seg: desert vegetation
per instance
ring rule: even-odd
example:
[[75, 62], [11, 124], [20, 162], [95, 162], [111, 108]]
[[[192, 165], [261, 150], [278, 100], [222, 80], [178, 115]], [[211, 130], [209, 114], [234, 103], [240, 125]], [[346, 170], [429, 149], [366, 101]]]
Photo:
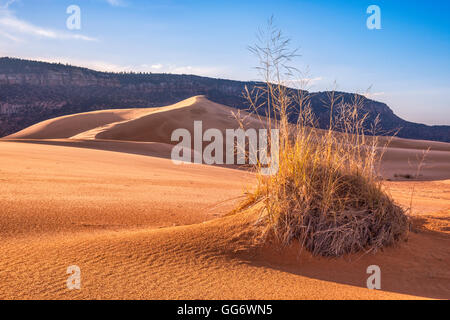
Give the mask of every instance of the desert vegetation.
[[[361, 112], [364, 100], [357, 94], [352, 101], [345, 101], [336, 93], [331, 92], [325, 103], [335, 117], [330, 116], [329, 129], [317, 130], [317, 121], [311, 109], [311, 104], [303, 90], [292, 90], [287, 88], [286, 83], [304, 85], [302, 72], [290, 66], [298, 51], [290, 49], [290, 42], [270, 20], [267, 30], [260, 32], [257, 44], [250, 49], [258, 57], [260, 64], [258, 68], [265, 84], [245, 92], [252, 110], [266, 110], [267, 126], [279, 129], [279, 170], [275, 175], [265, 176], [259, 172], [263, 165], [258, 166], [258, 183], [254, 191], [249, 192], [236, 211], [258, 210], [260, 214], [257, 241], [276, 241], [283, 245], [288, 245], [293, 241], [299, 241], [303, 248], [315, 255], [334, 257], [362, 251], [370, 252], [406, 239], [409, 231], [409, 219], [405, 210], [396, 204], [388, 194], [378, 173], [379, 163], [384, 151], [375, 135], [378, 119], [374, 119], [369, 126], [367, 114]], [[298, 106], [296, 113], [297, 120], [295, 125], [289, 123], [293, 106]]]

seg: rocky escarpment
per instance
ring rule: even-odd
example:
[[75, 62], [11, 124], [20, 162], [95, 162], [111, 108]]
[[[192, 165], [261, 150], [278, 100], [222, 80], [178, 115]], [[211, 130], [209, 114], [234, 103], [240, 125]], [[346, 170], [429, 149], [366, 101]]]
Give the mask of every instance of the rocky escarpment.
[[[248, 108], [242, 94], [245, 86], [252, 87], [257, 83], [218, 79], [189, 75], [134, 73], [106, 73], [67, 65], [8, 58], [0, 58], [0, 136], [8, 135], [40, 121], [62, 115], [104, 109], [139, 107], [155, 107], [172, 104], [195, 95], [205, 95], [210, 100], [236, 108]], [[398, 131], [398, 136], [408, 138], [436, 140], [450, 142], [450, 126], [429, 126], [408, 122], [396, 116], [386, 104], [368, 99], [364, 99], [364, 110], [369, 113], [371, 120], [380, 115], [380, 130], [387, 133]], [[329, 109], [323, 105], [327, 97], [327, 91], [317, 93], [309, 93], [313, 109], [318, 118], [321, 127], [326, 128], [329, 122]], [[343, 100], [353, 99], [353, 94], [341, 93]]]

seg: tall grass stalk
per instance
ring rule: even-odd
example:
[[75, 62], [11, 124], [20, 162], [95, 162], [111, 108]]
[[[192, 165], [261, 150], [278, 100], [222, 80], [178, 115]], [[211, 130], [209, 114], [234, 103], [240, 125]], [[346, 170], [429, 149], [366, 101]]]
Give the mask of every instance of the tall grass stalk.
[[[303, 74], [289, 65], [297, 55], [297, 51], [289, 49], [290, 43], [270, 20], [267, 30], [259, 33], [259, 43], [250, 49], [258, 58], [260, 62], [258, 69], [264, 80], [262, 85], [246, 91], [246, 98], [254, 111], [266, 110], [265, 117], [260, 119], [270, 128], [279, 129], [279, 171], [271, 176], [258, 175], [258, 183], [255, 190], [250, 193], [238, 209], [259, 208], [261, 214], [260, 225], [263, 230], [259, 238], [265, 241], [274, 240], [286, 246], [296, 239], [313, 255], [335, 256], [362, 251], [373, 251], [406, 238], [409, 228], [409, 222], [404, 210], [395, 204], [384, 188], [378, 173], [380, 160], [383, 152], [375, 135], [378, 119], [372, 124], [373, 135], [367, 136], [367, 114], [362, 113], [364, 98], [358, 95], [348, 104], [336, 93], [329, 94], [327, 104], [330, 113], [329, 130], [317, 130], [317, 121], [312, 110], [308, 95], [301, 88], [291, 89], [296, 83], [304, 84]], [[293, 117], [298, 121], [292, 124]]]

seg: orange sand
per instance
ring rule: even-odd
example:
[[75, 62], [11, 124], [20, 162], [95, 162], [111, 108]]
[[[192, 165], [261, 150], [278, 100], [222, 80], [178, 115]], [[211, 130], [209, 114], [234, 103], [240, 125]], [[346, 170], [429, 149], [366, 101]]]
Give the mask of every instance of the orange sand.
[[[306, 254], [299, 255], [295, 245], [282, 251], [272, 247], [249, 250], [247, 246], [251, 238], [247, 231], [254, 218], [252, 214], [226, 215], [246, 189], [254, 184], [254, 175], [241, 170], [193, 164], [174, 165], [170, 159], [170, 131], [184, 120], [187, 128], [195, 120], [203, 120], [208, 126], [223, 129], [236, 120], [226, 117], [233, 109], [213, 104], [200, 96], [166, 108], [133, 110], [103, 111], [54, 119], [34, 126], [0, 141], [0, 297], [7, 299], [125, 299], [379, 299], [450, 298], [450, 174], [449, 170], [450, 144], [430, 143], [436, 147], [428, 155], [422, 178], [429, 181], [392, 181], [387, 183], [391, 193], [400, 204], [408, 206], [413, 191], [413, 215], [417, 218], [409, 241], [375, 254], [349, 256], [338, 259], [313, 258]], [[388, 176], [399, 172], [410, 159], [428, 147], [428, 142], [399, 139], [387, 155], [383, 166]], [[373, 264], [381, 266], [381, 291], [366, 289], [366, 268]], [[66, 270], [71, 264], [81, 267], [82, 290], [66, 289]], [[91, 119], [80, 124], [80, 116]]]

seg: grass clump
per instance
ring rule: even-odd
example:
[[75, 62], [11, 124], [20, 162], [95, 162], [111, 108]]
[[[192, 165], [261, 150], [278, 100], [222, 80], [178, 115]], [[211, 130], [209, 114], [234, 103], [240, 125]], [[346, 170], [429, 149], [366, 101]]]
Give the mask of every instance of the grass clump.
[[[377, 172], [382, 152], [377, 138], [373, 135], [367, 136], [367, 115], [360, 115], [364, 98], [356, 94], [352, 103], [344, 103], [338, 95], [330, 94], [327, 104], [330, 110], [330, 124], [328, 130], [314, 129], [316, 122], [305, 91], [288, 89], [287, 83], [291, 85], [295, 82], [284, 80], [297, 73], [295, 69], [287, 66], [296, 53], [288, 50], [289, 42], [270, 22], [268, 30], [252, 51], [257, 54], [261, 62], [259, 69], [265, 80], [263, 85], [246, 92], [248, 100], [255, 111], [263, 107], [266, 112], [267, 127], [279, 129], [279, 169], [276, 174], [269, 176], [258, 174], [258, 184], [255, 190], [249, 193], [237, 210], [241, 211], [251, 207], [258, 208], [262, 214], [258, 224], [262, 227], [261, 240], [276, 239], [285, 246], [296, 240], [308, 251], [315, 255], [336, 256], [363, 251], [374, 251], [406, 238], [409, 228], [409, 220], [404, 210], [396, 204], [386, 192]], [[288, 122], [293, 109], [299, 117], [295, 125]], [[376, 128], [377, 119], [372, 128]]]

